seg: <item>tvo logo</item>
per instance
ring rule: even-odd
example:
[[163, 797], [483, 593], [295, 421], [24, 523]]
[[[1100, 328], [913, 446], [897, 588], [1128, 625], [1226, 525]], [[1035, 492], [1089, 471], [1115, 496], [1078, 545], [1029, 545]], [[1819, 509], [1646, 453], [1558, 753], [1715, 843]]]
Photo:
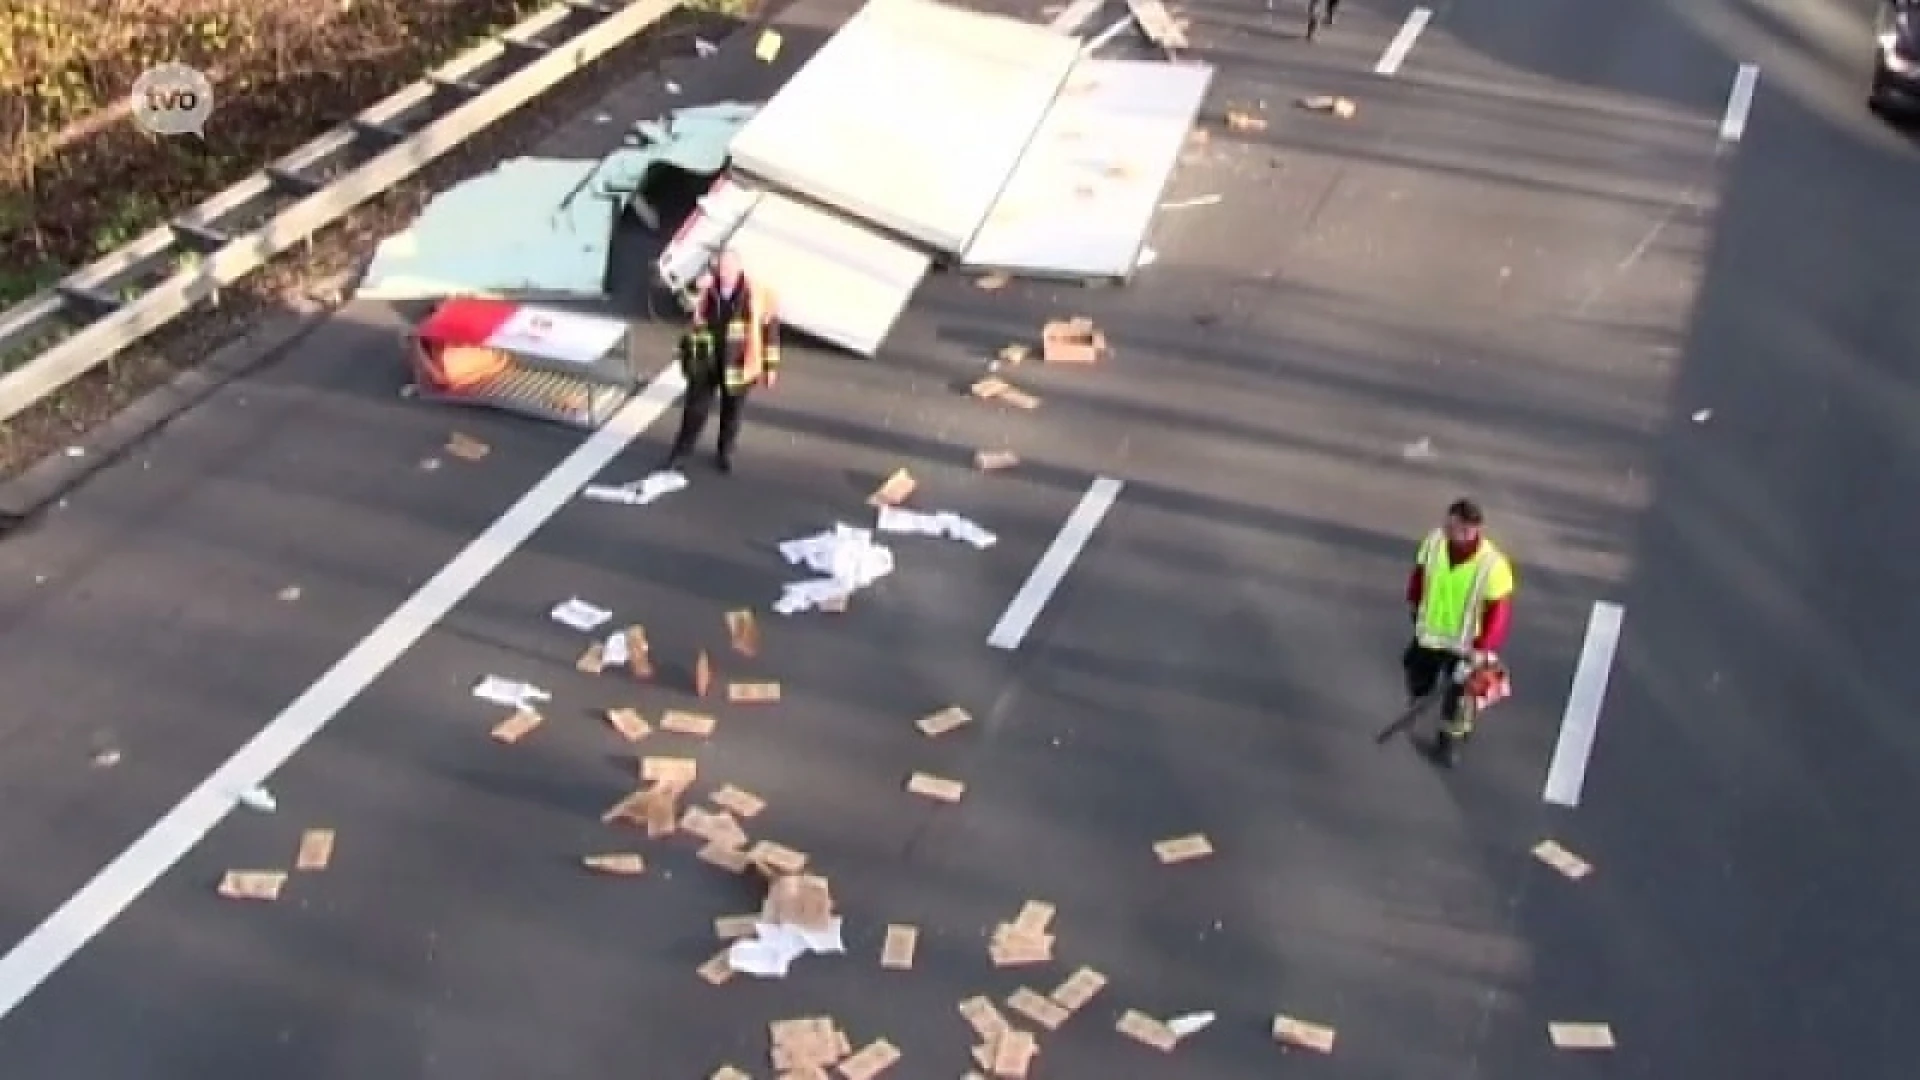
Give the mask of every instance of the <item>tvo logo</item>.
[[188, 65], [170, 62], [151, 67], [142, 73], [133, 86], [131, 104], [134, 120], [141, 128], [155, 135], [168, 136], [185, 135], [202, 136], [213, 109], [214, 91], [211, 81], [204, 73]]

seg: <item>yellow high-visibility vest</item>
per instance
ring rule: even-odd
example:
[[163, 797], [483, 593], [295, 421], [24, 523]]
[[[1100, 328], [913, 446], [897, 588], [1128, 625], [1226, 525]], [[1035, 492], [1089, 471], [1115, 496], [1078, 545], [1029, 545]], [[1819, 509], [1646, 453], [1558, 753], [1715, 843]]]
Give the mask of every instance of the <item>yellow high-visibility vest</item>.
[[[749, 275], [742, 275], [740, 284], [746, 291], [731, 320], [720, 331], [723, 336], [722, 360], [726, 385], [731, 391], [758, 383], [765, 373], [779, 366], [778, 348], [770, 348], [766, 340], [766, 323], [773, 313], [773, 298], [771, 292], [763, 288]], [[709, 276], [703, 279], [693, 307], [694, 326], [703, 328], [709, 302], [719, 288], [718, 280]]]
[[1416, 620], [1416, 641], [1425, 648], [1466, 653], [1479, 633], [1487, 602], [1504, 598], [1513, 588], [1511, 567], [1506, 558], [1492, 542], [1483, 537], [1475, 557], [1457, 565], [1450, 564], [1447, 539], [1443, 531], [1436, 529], [1425, 538], [1416, 557], [1421, 568], [1423, 591]]

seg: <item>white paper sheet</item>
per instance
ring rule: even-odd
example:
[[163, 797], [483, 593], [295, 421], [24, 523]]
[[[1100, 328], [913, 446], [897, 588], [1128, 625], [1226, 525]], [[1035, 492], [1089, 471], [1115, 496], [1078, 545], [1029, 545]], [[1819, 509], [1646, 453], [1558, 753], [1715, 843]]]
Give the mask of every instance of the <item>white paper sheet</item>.
[[669, 494], [682, 490], [688, 486], [688, 478], [676, 470], [663, 470], [651, 474], [641, 480], [619, 485], [588, 484], [582, 491], [582, 497], [588, 500], [628, 505], [648, 505]]
[[783, 541], [780, 545], [781, 554], [789, 563], [802, 566], [828, 576], [787, 584], [773, 609], [780, 614], [795, 614], [844, 598], [893, 572], [895, 565], [892, 549], [874, 542], [872, 530], [836, 524], [833, 529], [809, 536]]
[[972, 520], [951, 511], [923, 512], [892, 506], [881, 506], [878, 513], [877, 530], [884, 533], [922, 535], [946, 538], [968, 543], [978, 549], [991, 548], [997, 541], [997, 537]]
[[578, 631], [587, 632], [593, 631], [611, 619], [612, 612], [576, 598], [569, 598], [553, 608], [550, 614], [553, 620]]
[[631, 658], [627, 638], [624, 631], [616, 631], [608, 636], [602, 648], [603, 663], [611, 668], [627, 664]]
[[794, 959], [807, 954], [843, 954], [845, 950], [842, 934], [842, 920], [835, 916], [826, 930], [811, 930], [783, 923], [757, 923], [755, 936], [736, 941], [728, 949], [729, 965], [734, 971], [764, 978], [785, 977]]
[[472, 694], [477, 698], [509, 708], [526, 708], [551, 700], [551, 694], [529, 683], [488, 675], [474, 687]]

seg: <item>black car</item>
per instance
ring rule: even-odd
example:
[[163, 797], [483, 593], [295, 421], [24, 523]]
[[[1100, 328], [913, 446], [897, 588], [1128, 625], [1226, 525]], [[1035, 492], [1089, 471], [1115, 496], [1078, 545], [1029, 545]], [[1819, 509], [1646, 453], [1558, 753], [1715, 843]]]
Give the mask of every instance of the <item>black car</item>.
[[1883, 113], [1912, 115], [1920, 114], [1920, 0], [1881, 0], [1875, 26], [1877, 51], [1869, 99], [1870, 106]]

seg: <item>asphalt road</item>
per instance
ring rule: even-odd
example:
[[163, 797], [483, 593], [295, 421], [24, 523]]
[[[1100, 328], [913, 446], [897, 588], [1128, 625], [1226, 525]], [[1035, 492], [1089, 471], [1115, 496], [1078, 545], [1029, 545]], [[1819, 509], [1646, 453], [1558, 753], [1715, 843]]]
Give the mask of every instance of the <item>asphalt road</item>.
[[[752, 417], [740, 467], [644, 509], [569, 503], [271, 780], [280, 811], [230, 817], [0, 1023], [7, 1077], [701, 1077], [728, 1061], [764, 1077], [767, 1021], [817, 1012], [904, 1050], [897, 1076], [960, 1075], [969, 1043], [954, 1002], [1099, 968], [1112, 986], [1043, 1045], [1035, 1077], [1754, 1077], [1911, 1075], [1897, 1024], [1918, 1012], [1915, 874], [1901, 858], [1920, 747], [1902, 704], [1912, 700], [1913, 387], [1920, 326], [1899, 303], [1920, 266], [1914, 148], [1858, 116], [1858, 76], [1825, 5], [1443, 2], [1391, 78], [1372, 73], [1408, 8], [1348, 3], [1341, 24], [1313, 46], [1297, 40], [1298, 12], [1239, 1], [1196, 7], [1191, 37], [1219, 72], [1212, 111], [1263, 111], [1265, 132], [1213, 132], [1189, 153], [1169, 199], [1220, 195], [1218, 204], [1168, 211], [1152, 239], [1159, 260], [1124, 290], [934, 281], [879, 362], [804, 353]], [[23, 938], [538, 481], [578, 439], [505, 417], [445, 412], [397, 397], [396, 311], [355, 305], [275, 366], [224, 391], [0, 548], [0, 775], [11, 812], [0, 826], [0, 934]], [[834, 882], [852, 955], [801, 960], [786, 981], [701, 983], [714, 917], [753, 909], [757, 895], [677, 842], [647, 843], [596, 821], [629, 786], [634, 756], [593, 713], [613, 705], [715, 712], [711, 740], [655, 733], [645, 753], [698, 753], [702, 789], [732, 782], [769, 801], [751, 831], [805, 850]], [[1394, 708], [1402, 573], [1420, 532], [1460, 492], [1479, 496], [1524, 576], [1512, 660], [1520, 687], [1452, 775], [1370, 737]], [[721, 613], [769, 603], [787, 577], [776, 542], [865, 516], [864, 494], [898, 466], [921, 478], [920, 505], [964, 512], [1000, 535], [992, 549], [901, 539], [898, 572], [839, 615], [765, 616], [761, 657], [731, 657]], [[1593, 602], [1620, 602], [1626, 629], [1579, 807], [1549, 808], [1541, 788]], [[1016, 370], [1044, 404], [1032, 414], [980, 405], [959, 393], [991, 349], [1061, 312], [1094, 316], [1119, 349], [1099, 370]], [[982, 642], [1092, 479], [1125, 486], [1024, 643], [1009, 653]], [[664, 668], [655, 687], [572, 671], [582, 641], [544, 616], [571, 595], [647, 624]], [[287, 864], [304, 827], [338, 830], [334, 867], [294, 878], [278, 904], [237, 906], [211, 892], [224, 869]], [[1058, 962], [1040, 969], [991, 969], [983, 938], [1031, 897], [1057, 903]], [[485, 737], [498, 714], [466, 693], [486, 673], [528, 679], [554, 692], [546, 725], [512, 748]], [[772, 70], [744, 62], [740, 41], [707, 72], [677, 72], [686, 99], [752, 93], [805, 52], [803, 27]], [[1167, 1057], [1112, 1032], [1123, 1009], [1219, 1016]], [[727, 679], [779, 679], [780, 706], [696, 704], [688, 672], [705, 649]], [[1337, 1027], [1330, 1058], [1280, 1049], [1266, 1035], [1275, 1011]], [[1610, 1056], [1554, 1050], [1549, 1021], [1607, 1021], [1620, 1043]], [[1738, 62], [1763, 71], [1743, 140], [1717, 137]], [[914, 972], [878, 968], [886, 923], [923, 928]], [[1549, 834], [1599, 867], [1576, 884], [1527, 854]], [[900, 790], [915, 769], [965, 780], [965, 799], [939, 807]], [[651, 864], [637, 880], [586, 875], [581, 855], [632, 848]], [[1162, 868], [1151, 844], [1190, 831], [1212, 838], [1212, 859]], [[950, 703], [973, 711], [974, 727], [929, 743], [911, 721]], [[596, 110], [625, 123], [672, 104], [643, 83]], [[656, 429], [606, 470], [628, 480], [659, 457]], [[1000, 475], [970, 468], [977, 446], [1011, 446], [1025, 463]], [[591, 154], [610, 128], [586, 117], [553, 145]], [[492, 445], [478, 464], [439, 452], [453, 428]], [[1291, 107], [1321, 92], [1357, 101], [1349, 121]], [[818, 28], [847, 5], [798, 8]]]

